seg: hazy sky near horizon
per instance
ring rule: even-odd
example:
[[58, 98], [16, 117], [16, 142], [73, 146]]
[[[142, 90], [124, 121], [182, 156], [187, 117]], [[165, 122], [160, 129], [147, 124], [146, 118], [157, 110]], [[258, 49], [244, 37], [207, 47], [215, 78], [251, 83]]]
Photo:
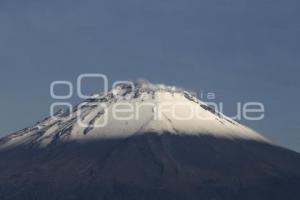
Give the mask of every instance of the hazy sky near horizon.
[[[94, 0], [76, 1], [66, 0], [43, 1], [0, 0], [0, 88], [1, 92], [0, 105], [0, 137], [31, 125], [49, 114], [49, 108], [52, 101], [49, 92], [50, 83], [55, 80], [68, 80], [75, 83], [77, 76], [83, 73], [102, 73], [108, 76], [111, 85], [113, 81], [144, 78], [154, 82], [181, 86], [199, 93], [215, 92], [217, 102], [223, 101], [225, 114], [230, 115], [236, 113], [236, 102], [258, 101], [263, 103], [266, 109], [265, 118], [259, 121], [241, 121], [245, 124], [259, 131], [276, 143], [300, 152], [299, 104], [300, 68], [300, 2], [296, 0], [188, 0], [184, 1], [174, 0], [106, 0], [102, 1]], [[98, 83], [88, 85], [91, 89], [98, 90]]]

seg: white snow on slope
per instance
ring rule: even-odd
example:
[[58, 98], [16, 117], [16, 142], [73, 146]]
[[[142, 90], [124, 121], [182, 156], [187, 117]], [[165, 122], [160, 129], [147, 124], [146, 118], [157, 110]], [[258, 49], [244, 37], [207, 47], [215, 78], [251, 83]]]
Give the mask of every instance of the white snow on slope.
[[28, 144], [37, 145], [43, 147], [55, 142], [74, 141], [84, 141], [108, 138], [123, 138], [138, 134], [153, 132], [159, 134], [169, 133], [174, 134], [201, 135], [211, 135], [215, 137], [247, 139], [263, 141], [267, 142], [269, 141], [256, 132], [232, 120], [221, 113], [216, 112], [201, 101], [186, 91], [175, 87], [156, 84], [136, 82], [133, 89], [130, 85], [124, 84], [118, 85], [106, 95], [98, 94], [78, 105], [74, 107], [73, 111], [69, 117], [65, 117], [69, 113], [61, 111], [57, 113], [54, 117], [47, 118], [40, 122], [36, 123], [33, 127], [24, 129], [1, 139], [0, 142], [0, 148], [12, 147], [17, 145]]

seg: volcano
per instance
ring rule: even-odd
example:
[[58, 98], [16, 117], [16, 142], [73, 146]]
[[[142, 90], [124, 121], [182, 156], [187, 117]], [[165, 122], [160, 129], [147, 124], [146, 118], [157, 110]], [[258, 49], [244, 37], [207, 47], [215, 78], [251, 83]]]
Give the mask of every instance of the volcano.
[[124, 82], [116, 85], [109, 93], [95, 94], [70, 110], [62, 110], [30, 127], [9, 135], [0, 139], [0, 200], [7, 200], [57, 200], [100, 200], [104, 199], [113, 200], [172, 200], [177, 199], [200, 200], [230, 200], [234, 199], [253, 200], [300, 199], [300, 154], [276, 145], [255, 131], [244, 126], [212, 108], [187, 91], [169, 86], [140, 82], [129, 84]]

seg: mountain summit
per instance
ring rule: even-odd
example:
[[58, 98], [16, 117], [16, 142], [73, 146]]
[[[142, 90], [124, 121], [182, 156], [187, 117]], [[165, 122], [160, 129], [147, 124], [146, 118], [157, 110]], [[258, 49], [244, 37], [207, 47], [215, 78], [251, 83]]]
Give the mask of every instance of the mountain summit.
[[205, 103], [198, 99], [189, 92], [172, 86], [167, 86], [160, 84], [154, 84], [146, 82], [138, 81], [131, 84], [128, 82], [118, 84], [110, 91], [104, 94], [95, 94], [80, 104], [74, 107], [72, 111], [62, 110], [58, 112], [53, 116], [45, 119], [31, 127], [10, 135], [0, 141], [2, 148], [28, 144], [40, 146], [46, 146], [52, 143], [74, 141], [84, 141], [96, 139], [111, 138], [123, 138], [139, 134], [150, 132], [154, 132], [159, 134], [168, 133], [178, 135], [211, 135], [216, 137], [229, 138], [240, 138], [267, 141], [263, 136], [216, 111]]
[[260, 200], [271, 199], [300, 199], [300, 154], [277, 146], [256, 132], [234, 121], [217, 111], [198, 99], [188, 91], [174, 87], [138, 81], [133, 84], [124, 82], [116, 85], [109, 93], [95, 94], [69, 111], [60, 111], [30, 127], [9, 135], [0, 140], [0, 199], [6, 200], [61, 199], [68, 200], [85, 199], [92, 200], [113, 199], [136, 200], [145, 199], [165, 200], [172, 199], [217, 199], [224, 200], [238, 199], [249, 200], [256, 199]]

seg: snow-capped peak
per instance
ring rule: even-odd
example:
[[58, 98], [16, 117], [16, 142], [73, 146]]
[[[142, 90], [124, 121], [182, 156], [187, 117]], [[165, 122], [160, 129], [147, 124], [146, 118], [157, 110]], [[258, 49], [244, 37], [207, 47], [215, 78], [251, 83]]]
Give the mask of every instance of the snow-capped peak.
[[136, 134], [153, 133], [162, 134], [166, 133], [173, 134], [202, 135], [211, 135], [218, 137], [245, 139], [267, 141], [264, 137], [252, 130], [232, 120], [221, 113], [214, 110], [187, 91], [177, 87], [160, 84], [155, 84], [140, 80], [132, 84], [124, 82], [116, 85], [112, 90], [105, 94], [96, 94], [92, 96], [73, 108], [72, 112], [60, 111], [53, 116], [36, 123], [33, 127], [27, 128], [7, 136], [0, 140], [0, 148], [11, 147], [16, 145], [31, 144], [41, 146], [45, 146], [55, 143], [73, 141], [83, 141], [107, 138], [122, 138], [131, 136]]

